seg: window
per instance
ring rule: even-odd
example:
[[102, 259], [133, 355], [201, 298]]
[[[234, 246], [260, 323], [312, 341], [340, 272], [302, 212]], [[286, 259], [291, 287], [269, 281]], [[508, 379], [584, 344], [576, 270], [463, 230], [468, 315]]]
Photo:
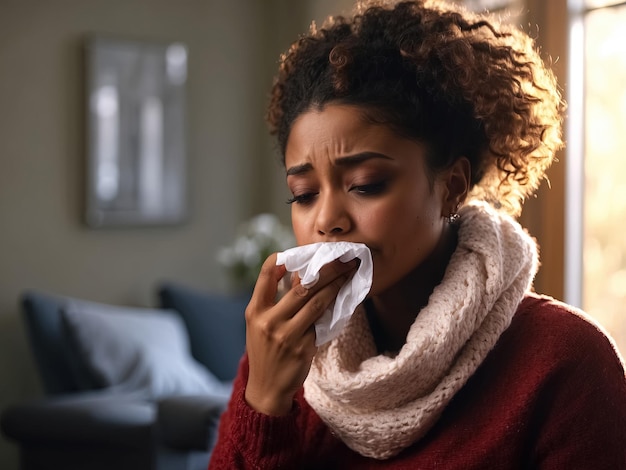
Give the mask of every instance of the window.
[[566, 298], [569, 302], [580, 305], [609, 331], [618, 344], [620, 351], [626, 351], [626, 232], [626, 107], [626, 31], [623, 26], [626, 22], [626, 2], [591, 0], [570, 1], [570, 73], [572, 87], [569, 91], [571, 120], [568, 134], [571, 146], [568, 155], [573, 167], [568, 173], [568, 196], [570, 219], [567, 232], [569, 236], [567, 259], [573, 259], [571, 270], [566, 270]]

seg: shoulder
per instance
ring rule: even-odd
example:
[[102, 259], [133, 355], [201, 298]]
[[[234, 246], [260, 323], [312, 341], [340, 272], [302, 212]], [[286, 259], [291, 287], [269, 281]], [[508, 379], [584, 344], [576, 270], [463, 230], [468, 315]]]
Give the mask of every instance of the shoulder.
[[603, 348], [609, 348], [614, 354], [616, 350], [615, 343], [600, 324], [582, 310], [548, 296], [531, 293], [523, 299], [514, 317], [510, 327], [512, 331], [522, 330], [539, 340], [548, 341], [558, 347], [568, 347], [584, 342]]
[[578, 368], [585, 364], [594, 367], [600, 365], [614, 369], [624, 377], [624, 362], [614, 342], [604, 329], [586, 313], [572, 306], [544, 295], [528, 294], [521, 303], [510, 326], [501, 339], [506, 341], [516, 343], [518, 347], [529, 348], [527, 352], [536, 360], [543, 361], [552, 366], [559, 364], [570, 364]]
[[542, 295], [534, 293], [528, 293], [521, 302], [516, 313], [515, 320], [519, 321], [544, 322], [555, 323], [564, 327], [582, 328], [582, 330], [596, 331], [603, 333], [602, 328], [587, 314], [582, 310], [546, 295]]
[[508, 387], [517, 387], [518, 395], [526, 405], [521, 405], [529, 424], [529, 434], [535, 441], [534, 447], [537, 459], [544, 458], [545, 468], [624, 468], [624, 431], [626, 424], [626, 379], [623, 361], [612, 340], [598, 323], [581, 310], [548, 297], [531, 294], [522, 301], [510, 327], [501, 338], [513, 361], [512, 367], [517, 373], [517, 383], [512, 377]]

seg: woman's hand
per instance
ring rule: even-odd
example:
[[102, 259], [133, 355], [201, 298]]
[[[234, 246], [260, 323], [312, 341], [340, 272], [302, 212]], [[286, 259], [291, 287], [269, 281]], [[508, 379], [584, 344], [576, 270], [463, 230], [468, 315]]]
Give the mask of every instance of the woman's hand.
[[293, 280], [292, 287], [277, 303], [276, 298], [279, 282], [287, 272], [284, 266], [276, 266], [276, 254], [272, 254], [265, 262], [260, 273], [250, 302], [246, 310], [246, 345], [249, 362], [249, 376], [244, 398], [251, 407], [260, 412], [271, 415], [285, 415], [291, 410], [294, 396], [306, 379], [316, 350], [314, 324], [322, 315], [337, 295], [340, 289], [356, 270], [358, 263], [356, 259], [347, 263], [335, 261], [321, 268], [318, 282], [309, 289], [304, 288], [297, 278]]

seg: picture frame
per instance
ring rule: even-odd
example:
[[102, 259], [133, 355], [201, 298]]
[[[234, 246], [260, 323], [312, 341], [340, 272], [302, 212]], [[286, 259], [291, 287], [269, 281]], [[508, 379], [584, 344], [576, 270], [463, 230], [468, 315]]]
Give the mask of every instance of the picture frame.
[[87, 129], [86, 196], [85, 222], [92, 228], [180, 224], [187, 218], [186, 159], [186, 91], [188, 53], [185, 44], [178, 42], [151, 42], [97, 35], [93, 35], [85, 39]]

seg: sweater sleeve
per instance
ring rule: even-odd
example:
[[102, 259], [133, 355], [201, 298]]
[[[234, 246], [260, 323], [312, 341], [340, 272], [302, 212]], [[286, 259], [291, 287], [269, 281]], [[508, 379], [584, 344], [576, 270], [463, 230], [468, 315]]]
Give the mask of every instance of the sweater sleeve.
[[544, 470], [571, 469], [626, 469], [626, 381], [623, 363], [618, 353], [608, 338], [592, 323], [582, 318], [583, 314], [578, 312], [569, 316], [571, 321], [561, 336], [562, 344], [556, 347], [562, 354], [552, 360], [561, 364], [549, 378], [543, 391], [543, 417], [535, 450], [536, 467]]
[[299, 445], [300, 435], [297, 428], [297, 416], [300, 411], [300, 405], [294, 401], [294, 406], [290, 414], [278, 417], [270, 416], [257, 412], [248, 405], [244, 397], [248, 374], [248, 359], [246, 354], [241, 362], [238, 374], [235, 380], [232, 396], [227, 409], [221, 417], [217, 443], [213, 450], [208, 470], [218, 470], [227, 469], [231, 470], [297, 468], [297, 463], [300, 459], [299, 453], [301, 448]]

